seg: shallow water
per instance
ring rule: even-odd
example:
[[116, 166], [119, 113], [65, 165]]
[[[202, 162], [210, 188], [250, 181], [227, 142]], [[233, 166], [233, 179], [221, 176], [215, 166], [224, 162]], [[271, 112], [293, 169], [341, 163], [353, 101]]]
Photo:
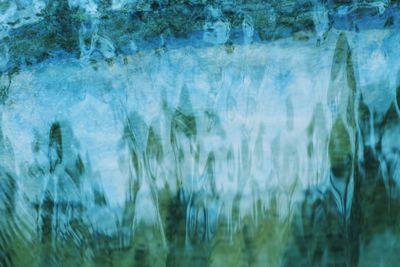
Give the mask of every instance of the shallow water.
[[388, 1], [362, 1], [345, 3], [309, 1], [262, 3], [258, 1], [221, 1], [215, 4], [203, 1], [158, 1], [150, 5], [144, 1], [113, 1], [109, 3], [94, 1], [22, 1], [1, 3], [0, 88], [0, 211], [0, 266], [395, 266], [400, 260], [397, 252], [400, 248], [399, 149], [398, 139], [400, 109], [398, 47], [400, 36], [398, 29], [398, 6]]

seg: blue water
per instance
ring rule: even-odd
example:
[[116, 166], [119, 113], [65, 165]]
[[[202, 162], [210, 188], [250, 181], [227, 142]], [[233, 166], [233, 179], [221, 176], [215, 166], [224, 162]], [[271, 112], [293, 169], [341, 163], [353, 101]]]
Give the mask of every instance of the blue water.
[[[0, 266], [217, 266], [397, 266], [399, 243], [399, 146], [397, 141], [399, 122], [398, 6], [388, 1], [354, 1], [342, 4], [314, 1], [309, 5], [288, 1], [284, 3], [249, 1], [210, 3], [202, 1], [173, 2], [115, 1], [108, 3], [89, 1], [21, 1], [0, 3], [0, 71], [0, 212]], [[163, 22], [163, 13], [175, 9], [182, 11], [186, 5], [205, 12], [192, 19], [201, 21], [201, 27], [177, 35], [173, 19]], [[173, 13], [183, 30], [189, 23], [187, 13]], [[124, 31], [130, 25], [118, 26], [118, 18], [126, 22], [126, 14], [130, 14], [135, 31]], [[148, 17], [160, 16], [160, 25], [166, 27], [162, 34], [154, 34], [158, 29]], [[312, 19], [312, 27], [301, 19], [308, 16]], [[38, 27], [40, 34], [28, 37]], [[114, 20], [116, 26], [104, 26]], [[49, 13], [53, 4], [55, 14]]]

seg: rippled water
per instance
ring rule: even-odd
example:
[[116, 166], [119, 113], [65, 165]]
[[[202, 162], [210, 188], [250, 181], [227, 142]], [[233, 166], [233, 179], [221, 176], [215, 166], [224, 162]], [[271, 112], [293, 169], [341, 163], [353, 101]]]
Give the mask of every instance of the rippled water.
[[400, 169], [398, 135], [400, 131], [399, 42], [399, 6], [393, 1], [180, 1], [40, 1], [0, 1], [0, 266], [397, 266], [400, 261]]

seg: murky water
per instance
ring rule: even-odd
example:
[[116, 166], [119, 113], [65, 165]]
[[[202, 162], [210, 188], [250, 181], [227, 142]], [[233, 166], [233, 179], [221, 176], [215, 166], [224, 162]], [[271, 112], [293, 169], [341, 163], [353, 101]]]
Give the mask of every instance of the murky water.
[[398, 6], [390, 1], [349, 1], [345, 3], [310, 1], [263, 2], [259, 1], [154, 1], [5, 1], [0, 3], [0, 71], [0, 266], [397, 266], [400, 261], [400, 169], [398, 135], [400, 131], [399, 47]]

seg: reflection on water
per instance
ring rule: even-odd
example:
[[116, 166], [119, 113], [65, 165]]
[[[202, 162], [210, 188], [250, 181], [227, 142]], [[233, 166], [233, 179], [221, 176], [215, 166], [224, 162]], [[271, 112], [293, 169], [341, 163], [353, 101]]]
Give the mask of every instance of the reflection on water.
[[[118, 39], [126, 45], [119, 49], [101, 30], [100, 18], [95, 16], [106, 7], [96, 1], [68, 1], [66, 9], [78, 8], [85, 19], [79, 27], [66, 28], [67, 35], [77, 31], [76, 47], [62, 48], [64, 52], [77, 49], [75, 55], [23, 63], [5, 43], [0, 90], [0, 266], [398, 266], [400, 244], [400, 173], [398, 136], [400, 129], [400, 96], [397, 55], [399, 35], [395, 29], [375, 29], [343, 31], [330, 27], [328, 19], [359, 8], [371, 8], [365, 4], [329, 8], [338, 13], [328, 15], [326, 5], [316, 3], [312, 12], [316, 32], [301, 37], [303, 29], [289, 37], [270, 40], [270, 31], [259, 28], [264, 15], [268, 17], [266, 26], [279, 28], [285, 15], [294, 12], [294, 5], [283, 6], [275, 13], [276, 2], [250, 15], [240, 15], [241, 44], [230, 42], [230, 34], [238, 29], [227, 14], [213, 5], [205, 8], [203, 45], [187, 44], [183, 39], [175, 40], [182, 46], [171, 48], [167, 41], [156, 48], [139, 49], [133, 39]], [[111, 1], [112, 13], [132, 7], [146, 9], [146, 5], [140, 1]], [[5, 5], [3, 20], [10, 21], [26, 9]], [[40, 19], [40, 14], [8, 25], [6, 30], [11, 36], [16, 28]], [[388, 13], [388, 0], [370, 4], [378, 11], [376, 17]], [[56, 9], [58, 23], [77, 19]], [[161, 13], [169, 9], [160, 1], [149, 8]], [[33, 2], [36, 9], [43, 9], [38, 0]]]

